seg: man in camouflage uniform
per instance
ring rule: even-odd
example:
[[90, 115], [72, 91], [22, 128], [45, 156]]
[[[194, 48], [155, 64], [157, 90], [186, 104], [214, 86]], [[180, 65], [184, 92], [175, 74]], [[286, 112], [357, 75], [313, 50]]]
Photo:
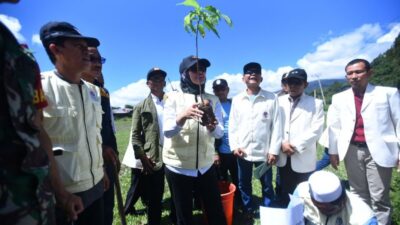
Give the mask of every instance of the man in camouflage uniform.
[[34, 224], [54, 224], [54, 206], [52, 185], [56, 191], [56, 198], [71, 218], [75, 219], [77, 215], [82, 209], [82, 204], [79, 198], [65, 191], [59, 179], [57, 168], [51, 153], [51, 144], [40, 123], [41, 109], [47, 105], [41, 86], [39, 69], [33, 56], [27, 49], [19, 45], [17, 41], [4, 24], [0, 23], [0, 77], [1, 81], [0, 94], [0, 219], [2, 224], [21, 224], [25, 225]]

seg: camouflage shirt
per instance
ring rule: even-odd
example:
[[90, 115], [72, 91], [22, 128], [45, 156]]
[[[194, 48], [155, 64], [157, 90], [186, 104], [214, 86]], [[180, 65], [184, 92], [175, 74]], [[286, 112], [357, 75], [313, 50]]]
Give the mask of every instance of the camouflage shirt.
[[0, 21], [0, 77], [1, 81], [0, 94], [0, 218], [1, 224], [54, 224], [54, 209], [53, 194], [50, 186], [49, 173], [49, 161], [45, 150], [40, 148], [40, 143], [38, 137], [38, 130], [33, 121], [38, 108], [42, 108], [47, 104], [43, 96], [43, 92], [40, 85], [40, 75], [38, 66], [32, 54], [25, 48], [21, 47], [8, 29]]

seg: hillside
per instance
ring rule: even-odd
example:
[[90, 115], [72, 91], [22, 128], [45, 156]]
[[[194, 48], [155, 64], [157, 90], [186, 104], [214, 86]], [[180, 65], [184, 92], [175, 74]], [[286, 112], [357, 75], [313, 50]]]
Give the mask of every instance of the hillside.
[[379, 56], [371, 62], [374, 73], [373, 77], [371, 79], [371, 83], [378, 85], [390, 86], [395, 87], [400, 85], [400, 34], [396, 39], [393, 46], [383, 54]]

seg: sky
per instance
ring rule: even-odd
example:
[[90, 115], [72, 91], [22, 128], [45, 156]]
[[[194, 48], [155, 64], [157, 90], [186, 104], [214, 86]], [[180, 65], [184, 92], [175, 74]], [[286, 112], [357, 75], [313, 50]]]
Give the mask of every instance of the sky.
[[[233, 22], [233, 27], [227, 26], [222, 20], [217, 27], [220, 38], [209, 32], [204, 39], [199, 38], [199, 57], [209, 59], [211, 65], [207, 71], [206, 91], [212, 93], [211, 84], [214, 79], [226, 78], [230, 87], [230, 98], [246, 88], [242, 80], [243, 67], [246, 63], [254, 61], [262, 65], [263, 81], [261, 85], [266, 90], [275, 91], [280, 88], [281, 74], [295, 68], [303, 68], [307, 71], [310, 81], [318, 79], [343, 78], [345, 64], [352, 59], [359, 57], [371, 60], [391, 47], [400, 30], [400, 0], [231, 0], [198, 0], [201, 6], [212, 5], [231, 18]], [[103, 66], [106, 88], [111, 92], [111, 102], [113, 106], [133, 105], [142, 100], [150, 93], [146, 83], [146, 74], [153, 67], [158, 67], [166, 71], [171, 82], [167, 82], [166, 91], [179, 88], [179, 65], [184, 57], [195, 54], [195, 36], [186, 32], [183, 27], [183, 17], [192, 9], [185, 6], [177, 5], [182, 0], [115, 0], [111, 1], [91, 0], [22, 0], [17, 5], [0, 3], [0, 20], [10, 28], [21, 43], [27, 43], [32, 50], [43, 72], [54, 68], [44, 50], [39, 38], [39, 31], [42, 25], [50, 21], [66, 21], [76, 26], [83, 35], [95, 37], [100, 40], [99, 52], [108, 60]]]

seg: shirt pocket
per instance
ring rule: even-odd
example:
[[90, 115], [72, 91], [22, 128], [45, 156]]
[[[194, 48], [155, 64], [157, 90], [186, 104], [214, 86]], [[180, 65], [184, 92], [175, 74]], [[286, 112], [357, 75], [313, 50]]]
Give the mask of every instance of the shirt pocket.
[[43, 124], [48, 134], [52, 141], [56, 143], [73, 144], [77, 143], [78, 139], [77, 133], [75, 129], [78, 127], [78, 119], [77, 112], [74, 108], [70, 107], [54, 107], [50, 108], [46, 108], [43, 112], [44, 120]]

